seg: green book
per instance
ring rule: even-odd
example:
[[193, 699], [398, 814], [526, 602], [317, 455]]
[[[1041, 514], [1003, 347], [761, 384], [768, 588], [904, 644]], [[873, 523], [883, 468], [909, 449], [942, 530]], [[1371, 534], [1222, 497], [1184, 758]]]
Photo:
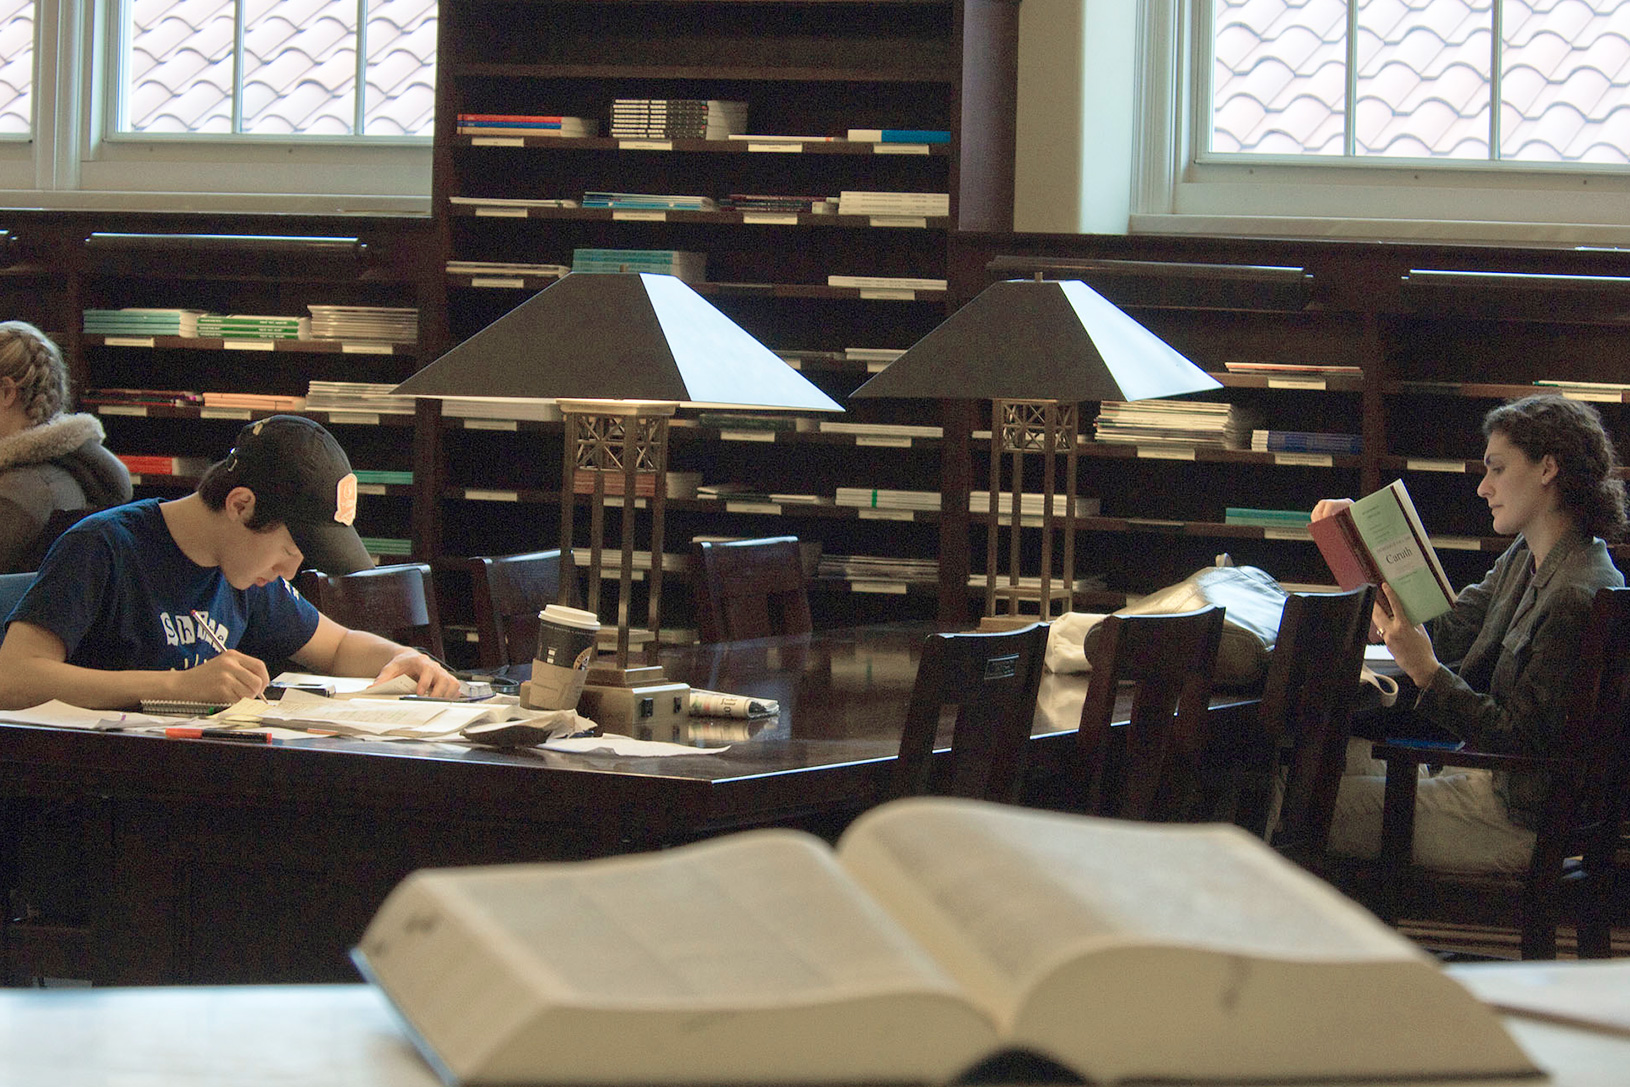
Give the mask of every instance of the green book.
[[[1412, 623], [1423, 623], [1450, 610], [1456, 596], [1428, 538], [1402, 479], [1396, 481], [1330, 516], [1310, 522], [1309, 531], [1342, 589], [1351, 589], [1365, 583], [1390, 585]], [[1377, 601], [1387, 609], [1386, 597], [1378, 595]]]

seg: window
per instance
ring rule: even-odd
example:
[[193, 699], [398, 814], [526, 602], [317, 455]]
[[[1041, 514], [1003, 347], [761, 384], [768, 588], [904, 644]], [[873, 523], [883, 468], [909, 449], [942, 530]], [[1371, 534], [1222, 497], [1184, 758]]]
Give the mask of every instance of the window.
[[1213, 0], [1210, 153], [1246, 155], [1323, 155], [1475, 161], [1630, 164], [1630, 0], [1453, 0], [1410, 4], [1352, 0], [1313, 0], [1295, 5], [1247, 0]]
[[189, 133], [294, 136], [430, 136], [433, 122], [436, 0], [126, 0], [121, 28], [121, 76], [116, 89], [116, 130], [121, 133]]
[[1146, 0], [1142, 34], [1141, 141], [1133, 194], [1132, 229], [1165, 232], [1272, 233], [1565, 244], [1630, 245], [1630, 0]]
[[64, 0], [41, 6], [34, 0], [0, 0], [0, 184], [7, 204], [146, 210], [370, 212], [427, 211], [435, 79], [436, 0]]

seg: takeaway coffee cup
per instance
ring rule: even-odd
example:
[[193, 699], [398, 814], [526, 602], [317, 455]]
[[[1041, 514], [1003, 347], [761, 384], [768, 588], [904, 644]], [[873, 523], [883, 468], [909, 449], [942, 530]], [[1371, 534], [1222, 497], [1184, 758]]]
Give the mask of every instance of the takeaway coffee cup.
[[524, 702], [531, 709], [573, 709], [577, 706], [595, 650], [596, 640], [600, 625], [595, 613], [551, 603], [540, 612], [537, 647]]

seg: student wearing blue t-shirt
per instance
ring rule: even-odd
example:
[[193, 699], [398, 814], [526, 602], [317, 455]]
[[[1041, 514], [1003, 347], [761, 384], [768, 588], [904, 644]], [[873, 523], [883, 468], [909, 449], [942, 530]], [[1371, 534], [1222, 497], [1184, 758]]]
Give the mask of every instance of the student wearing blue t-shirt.
[[344, 452], [325, 428], [299, 416], [275, 416], [245, 426], [228, 458], [210, 467], [194, 493], [175, 501], [142, 500], [88, 516], [61, 536], [44, 560], [32, 587], [13, 611], [0, 650], [0, 708], [23, 708], [55, 699], [86, 708], [124, 708], [148, 698], [228, 703], [261, 694], [270, 679], [265, 661], [291, 659], [313, 673], [386, 679], [405, 674], [416, 679], [420, 694], [455, 695], [459, 683], [435, 659], [370, 633], [348, 629], [321, 614], [287, 584], [306, 556], [327, 572], [351, 572], [369, 561], [353, 528], [357, 483]]

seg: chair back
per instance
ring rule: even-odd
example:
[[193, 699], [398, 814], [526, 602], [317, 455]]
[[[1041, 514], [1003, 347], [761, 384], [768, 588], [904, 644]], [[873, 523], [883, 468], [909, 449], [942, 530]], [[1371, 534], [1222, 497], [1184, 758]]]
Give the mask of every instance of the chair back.
[[371, 632], [402, 644], [418, 647], [441, 659], [446, 659], [443, 638], [430, 565], [422, 563], [406, 563], [381, 566], [346, 575], [331, 575], [307, 568], [298, 574], [295, 582], [297, 589], [323, 613], [344, 627]]
[[0, 574], [0, 637], [3, 637], [5, 620], [33, 582], [36, 575], [33, 571]]
[[1615, 894], [1615, 864], [1622, 842], [1623, 823], [1630, 798], [1630, 587], [1598, 589], [1581, 645], [1579, 669], [1566, 722], [1554, 748], [1564, 767], [1552, 774], [1550, 794], [1538, 828], [1535, 850], [1523, 894], [1524, 915], [1543, 915], [1571, 857], [1581, 856], [1584, 877], [1589, 883], [1579, 934], [1581, 957], [1609, 957]]
[[19, 570], [36, 571], [58, 537], [84, 517], [109, 507], [93, 506], [66, 510], [62, 509], [54, 510], [48, 515], [39, 533], [18, 558]]
[[530, 662], [536, 653], [539, 612], [550, 603], [580, 608], [582, 598], [576, 568], [570, 555], [557, 549], [494, 557], [475, 557], [468, 560], [471, 577], [473, 607], [477, 629], [479, 665], [484, 669], [499, 669], [514, 663]]
[[[1112, 615], [1103, 620], [1101, 634], [1088, 656], [1091, 669], [1077, 740], [1083, 806], [1088, 813], [1134, 819], [1196, 818], [1200, 787], [1199, 772], [1213, 674], [1226, 610], [1214, 605], [1194, 611], [1164, 615]], [[1124, 683], [1133, 687], [1131, 713], [1126, 726], [1112, 728], [1118, 690]]]
[[[1329, 593], [1292, 593], [1287, 599], [1264, 685], [1260, 715], [1261, 729], [1244, 754], [1246, 774], [1256, 776], [1258, 806], [1240, 814], [1236, 821], [1269, 839], [1281, 852], [1311, 867], [1324, 855], [1351, 728], [1351, 717], [1362, 674], [1375, 590], [1370, 584], [1349, 591]], [[1277, 813], [1273, 809], [1274, 777], [1283, 772], [1283, 787]]]
[[[1038, 622], [1011, 631], [932, 634], [924, 642], [890, 789], [891, 797], [930, 792], [1005, 802], [1016, 801], [1044, 667], [1048, 625]], [[954, 706], [955, 720], [950, 740], [950, 761], [943, 777], [930, 773], [942, 716]]]
[[721, 542], [697, 541], [693, 546], [693, 588], [699, 640], [705, 643], [743, 640], [787, 634], [807, 634], [813, 630], [805, 574], [797, 537], [787, 536]]

